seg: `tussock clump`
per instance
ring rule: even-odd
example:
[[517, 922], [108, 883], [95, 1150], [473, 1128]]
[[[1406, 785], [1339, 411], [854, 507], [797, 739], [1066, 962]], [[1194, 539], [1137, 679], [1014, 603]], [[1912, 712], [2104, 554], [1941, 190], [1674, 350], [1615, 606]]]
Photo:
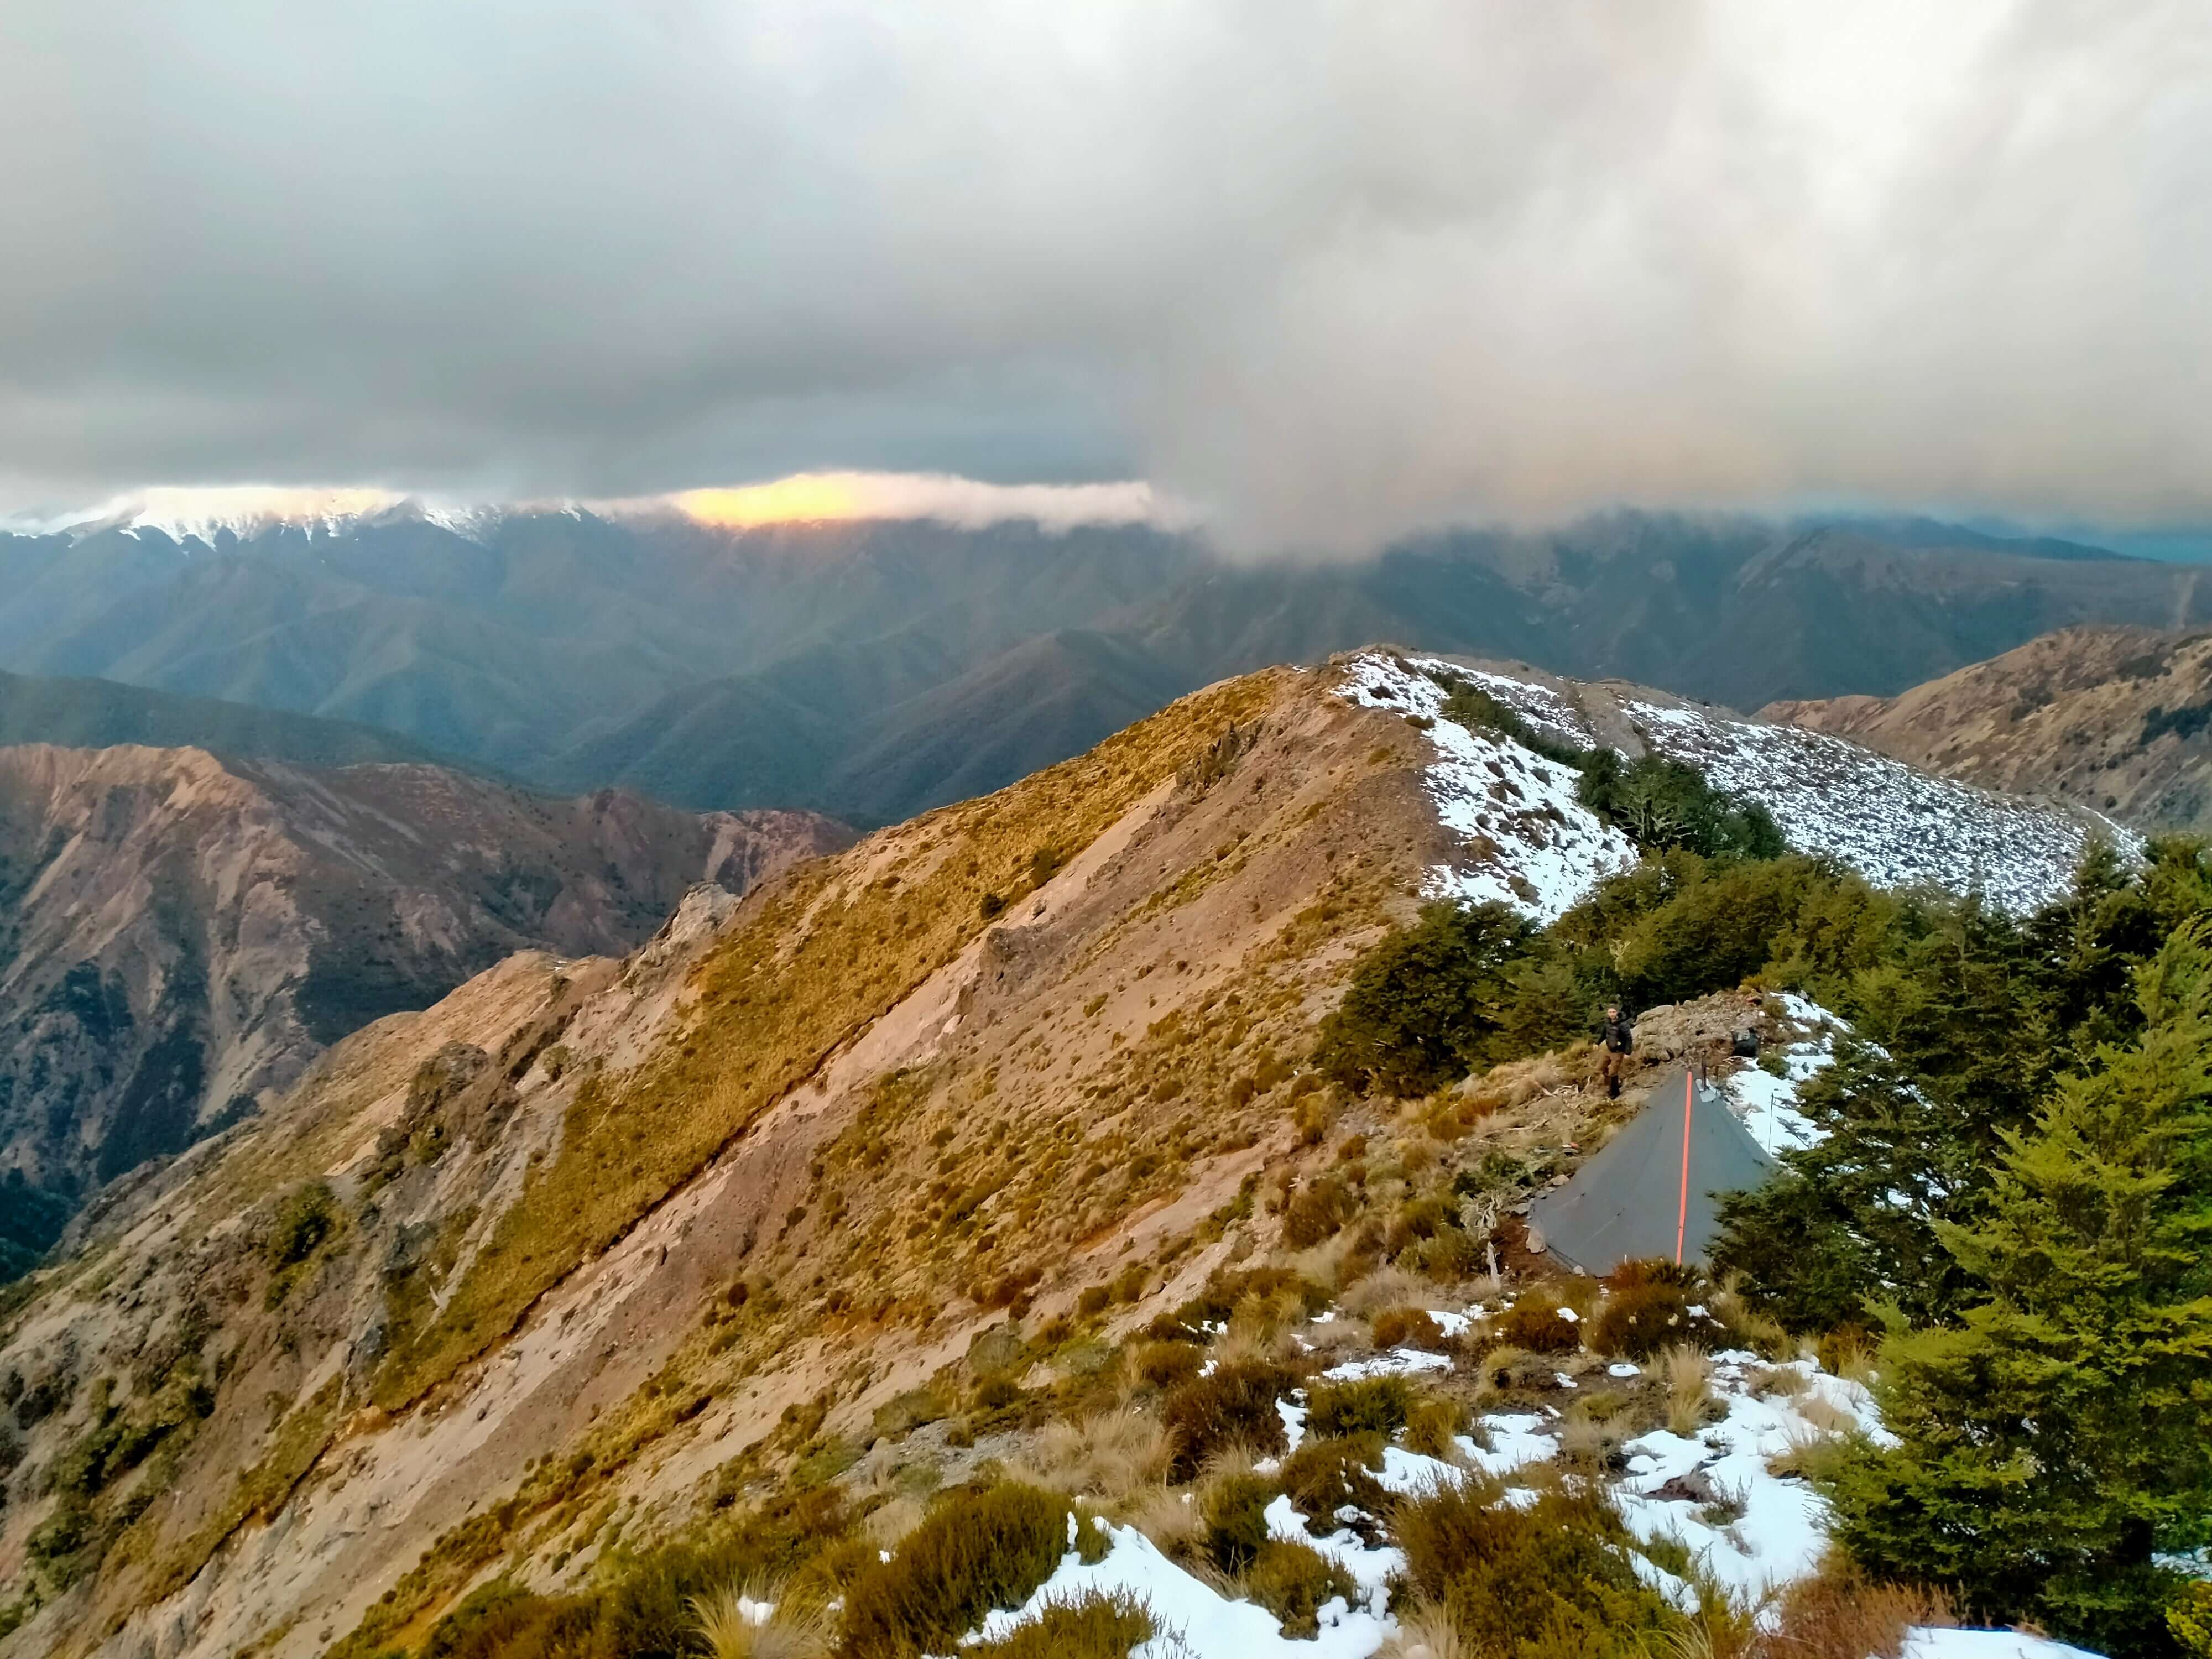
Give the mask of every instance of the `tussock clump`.
[[1432, 1295], [1431, 1287], [1419, 1276], [1396, 1267], [1385, 1267], [1366, 1275], [1348, 1290], [1342, 1302], [1346, 1313], [1364, 1318], [1394, 1309], [1405, 1308], [1422, 1302]]
[[1109, 1595], [1091, 1592], [1069, 1601], [1048, 1605], [1037, 1619], [1024, 1624], [1001, 1639], [959, 1650], [971, 1659], [1127, 1659], [1131, 1649], [1157, 1635], [1158, 1626], [1146, 1602], [1131, 1594], [1118, 1591]]
[[1283, 1213], [1282, 1237], [1285, 1246], [1291, 1250], [1304, 1250], [1316, 1247], [1335, 1236], [1360, 1212], [1360, 1199], [1353, 1188], [1340, 1175], [1329, 1171], [1313, 1179], [1291, 1197]]
[[1285, 1451], [1287, 1441], [1276, 1402], [1297, 1386], [1297, 1376], [1280, 1366], [1259, 1361], [1220, 1364], [1211, 1375], [1197, 1377], [1171, 1391], [1162, 1402], [1161, 1420], [1166, 1434], [1170, 1456], [1169, 1480], [1187, 1482], [1215, 1452], [1242, 1443], [1265, 1454]]
[[1454, 1439], [1466, 1426], [1464, 1409], [1455, 1401], [1440, 1397], [1418, 1398], [1408, 1414], [1403, 1440], [1408, 1450], [1451, 1462], [1459, 1453]]
[[1388, 1437], [1405, 1426], [1413, 1405], [1413, 1392], [1405, 1377], [1385, 1376], [1316, 1387], [1310, 1395], [1307, 1426], [1310, 1434], [1325, 1438], [1373, 1433]]
[[1158, 1419], [1134, 1410], [1121, 1409], [1048, 1425], [1032, 1441], [1022, 1461], [1022, 1473], [1037, 1484], [1070, 1493], [1118, 1502], [1158, 1483], [1167, 1464], [1165, 1433]]
[[1916, 1627], [1949, 1628], [1957, 1624], [1954, 1610], [1941, 1592], [1917, 1587], [1874, 1583], [1841, 1558], [1832, 1556], [1815, 1576], [1797, 1581], [1784, 1591], [1772, 1611], [1773, 1626], [1761, 1635], [1753, 1651], [1761, 1658], [1790, 1659], [1899, 1659], [1907, 1631]]
[[828, 1625], [817, 1612], [792, 1607], [787, 1592], [781, 1587], [756, 1583], [744, 1587], [727, 1585], [693, 1599], [691, 1605], [699, 1635], [712, 1659], [826, 1659], [830, 1652]]
[[1357, 1585], [1341, 1567], [1306, 1544], [1291, 1540], [1269, 1540], [1261, 1547], [1244, 1573], [1244, 1585], [1253, 1599], [1280, 1620], [1285, 1635], [1295, 1639], [1312, 1638], [1319, 1634], [1318, 1610], [1334, 1598], [1350, 1603], [1357, 1594]]
[[1145, 1334], [1155, 1341], [1207, 1341], [1224, 1328], [1245, 1304], [1287, 1299], [1310, 1316], [1329, 1305], [1329, 1288], [1291, 1269], [1270, 1267], [1243, 1272], [1216, 1272], [1199, 1295], [1152, 1321]]
[[1018, 1607], [1050, 1576], [1067, 1547], [1070, 1510], [1064, 1498], [1033, 1486], [1009, 1483], [979, 1492], [961, 1492], [943, 1501], [902, 1544], [891, 1559], [864, 1571], [848, 1595], [842, 1630], [842, 1647], [852, 1659], [913, 1659], [925, 1652], [949, 1653], [992, 1607]]
[[1660, 1374], [1667, 1391], [1667, 1425], [1670, 1432], [1685, 1437], [1694, 1436], [1704, 1425], [1712, 1400], [1710, 1391], [1711, 1367], [1702, 1350], [1684, 1343], [1668, 1349], [1662, 1358]]
[[1407, 1557], [1407, 1586], [1419, 1601], [1443, 1608], [1460, 1640], [1473, 1652], [1521, 1659], [1572, 1653], [1596, 1659], [1644, 1659], [1648, 1638], [1680, 1625], [1679, 1616], [1638, 1579], [1629, 1562], [1626, 1529], [1603, 1499], [1587, 1490], [1547, 1489], [1525, 1509], [1505, 1504], [1496, 1482], [1469, 1480], [1439, 1486], [1400, 1504], [1391, 1516], [1392, 1532]]

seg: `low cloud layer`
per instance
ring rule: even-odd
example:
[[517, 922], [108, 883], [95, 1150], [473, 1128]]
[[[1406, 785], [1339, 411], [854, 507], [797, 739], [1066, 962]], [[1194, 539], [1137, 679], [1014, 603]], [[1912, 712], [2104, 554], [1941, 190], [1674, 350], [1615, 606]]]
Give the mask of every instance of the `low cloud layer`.
[[805, 471], [957, 473], [1008, 484], [1144, 477], [1250, 548], [1349, 549], [1449, 518], [1549, 516], [1609, 503], [1773, 507], [1826, 501], [2147, 523], [2212, 514], [2212, 12], [2193, 0], [1974, 0], [1814, 9], [1740, 0], [1527, 6], [1514, 0], [1194, 0], [1179, 6], [469, 0], [357, 8], [15, 0], [0, 82], [0, 505], [92, 501], [151, 483], [279, 481], [507, 498], [635, 496]]

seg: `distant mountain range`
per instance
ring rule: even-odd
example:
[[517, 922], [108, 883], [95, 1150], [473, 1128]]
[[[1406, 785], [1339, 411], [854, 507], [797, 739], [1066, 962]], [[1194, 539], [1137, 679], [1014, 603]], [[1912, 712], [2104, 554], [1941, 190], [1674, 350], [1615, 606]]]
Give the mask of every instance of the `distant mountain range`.
[[2057, 629], [2085, 622], [2167, 628], [2212, 623], [2201, 570], [2049, 538], [2009, 538], [1925, 520], [1778, 524], [1741, 518], [1611, 514], [1550, 532], [1461, 532], [1402, 544], [1362, 564], [1302, 567], [1225, 563], [1197, 539], [1134, 526], [1048, 531], [1021, 522], [970, 531], [923, 520], [731, 531], [673, 518], [607, 518], [577, 510], [440, 514], [398, 510], [306, 526], [134, 528], [0, 537], [0, 665], [26, 675], [83, 676], [380, 728], [410, 744], [562, 792], [618, 784], [691, 807], [807, 806], [870, 825], [999, 786], [1087, 745], [1185, 690], [1274, 661], [1305, 661], [1371, 640], [1520, 659], [1583, 678], [1625, 678], [1738, 707], [1851, 693], [1886, 696]]

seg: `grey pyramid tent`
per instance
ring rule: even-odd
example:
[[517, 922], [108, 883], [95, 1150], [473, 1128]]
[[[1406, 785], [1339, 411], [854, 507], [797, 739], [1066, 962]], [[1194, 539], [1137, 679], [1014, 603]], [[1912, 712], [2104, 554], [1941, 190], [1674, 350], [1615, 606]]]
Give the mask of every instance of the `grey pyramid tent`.
[[1702, 1263], [1717, 1229], [1717, 1195], [1762, 1185], [1776, 1168], [1773, 1161], [1729, 1109], [1720, 1090], [1698, 1084], [1686, 1066], [1667, 1073], [1653, 1087], [1642, 1110], [1562, 1186], [1533, 1200], [1528, 1218], [1551, 1251], [1582, 1272], [1602, 1276], [1626, 1260], [1657, 1258]]

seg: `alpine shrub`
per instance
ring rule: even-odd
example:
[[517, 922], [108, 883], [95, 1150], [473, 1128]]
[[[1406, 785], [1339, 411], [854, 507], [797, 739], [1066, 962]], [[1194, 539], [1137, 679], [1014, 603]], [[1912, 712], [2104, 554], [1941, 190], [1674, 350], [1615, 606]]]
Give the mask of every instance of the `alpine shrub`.
[[951, 1653], [992, 1607], [1018, 1607], [1051, 1575], [1068, 1547], [1069, 1506], [1058, 1495], [1010, 1482], [976, 1492], [962, 1492], [940, 1503], [901, 1544], [891, 1559], [865, 1570], [848, 1594], [842, 1624], [842, 1648], [854, 1659], [914, 1659], [922, 1653]]
[[1289, 1370], [1261, 1361], [1221, 1364], [1212, 1373], [1180, 1384], [1164, 1397], [1160, 1417], [1169, 1441], [1170, 1480], [1176, 1485], [1189, 1480], [1214, 1453], [1232, 1445], [1243, 1444], [1262, 1454], [1283, 1452], [1288, 1444], [1276, 1402], [1297, 1386], [1297, 1380]]
[[1413, 1391], [1404, 1377], [1385, 1376], [1316, 1387], [1310, 1393], [1307, 1426], [1311, 1434], [1324, 1437], [1376, 1433], [1389, 1436], [1406, 1425], [1413, 1401]]
[[1471, 1479], [1442, 1483], [1401, 1503], [1391, 1513], [1392, 1534], [1407, 1557], [1407, 1586], [1419, 1601], [1441, 1607], [1468, 1651], [1515, 1659], [1572, 1653], [1596, 1659], [1644, 1659], [1654, 1638], [1680, 1626], [1679, 1617], [1655, 1592], [1642, 1585], [1630, 1563], [1626, 1530], [1602, 1498], [1590, 1490], [1560, 1487], [1544, 1492], [1525, 1508], [1504, 1503], [1498, 1482]]
[[1270, 1539], [1259, 1550], [1244, 1573], [1244, 1586], [1253, 1599], [1279, 1619], [1287, 1637], [1295, 1639], [1313, 1638], [1319, 1634], [1318, 1610], [1334, 1598], [1350, 1603], [1357, 1595], [1357, 1586], [1342, 1567], [1304, 1542]]

